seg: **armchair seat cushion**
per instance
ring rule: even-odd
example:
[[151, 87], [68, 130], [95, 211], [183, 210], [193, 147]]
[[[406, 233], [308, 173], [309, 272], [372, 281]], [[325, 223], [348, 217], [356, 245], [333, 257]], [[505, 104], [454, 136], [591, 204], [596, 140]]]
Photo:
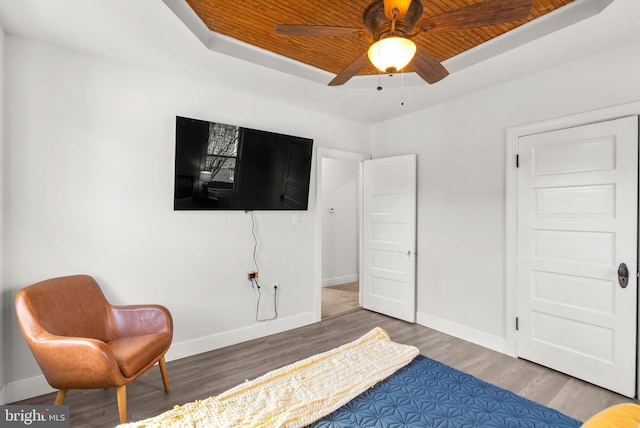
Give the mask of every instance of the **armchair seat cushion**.
[[157, 359], [164, 354], [171, 344], [172, 336], [170, 332], [164, 332], [123, 338], [107, 342], [107, 344], [114, 354], [120, 369], [123, 375], [128, 378], [134, 376], [153, 361], [154, 364]]

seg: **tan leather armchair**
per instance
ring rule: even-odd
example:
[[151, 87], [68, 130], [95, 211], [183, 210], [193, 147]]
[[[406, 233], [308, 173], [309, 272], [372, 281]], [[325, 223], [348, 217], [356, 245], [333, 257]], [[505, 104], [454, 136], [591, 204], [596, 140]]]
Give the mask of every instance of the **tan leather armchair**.
[[120, 423], [126, 422], [126, 385], [140, 376], [156, 363], [160, 366], [165, 392], [170, 392], [164, 356], [171, 344], [173, 331], [172, 317], [165, 307], [158, 305], [112, 306], [107, 300], [95, 280], [88, 275], [76, 275], [45, 280], [22, 289], [17, 294], [15, 302], [20, 329], [49, 384], [58, 390], [55, 405], [62, 405], [68, 389], [87, 389], [116, 387]]

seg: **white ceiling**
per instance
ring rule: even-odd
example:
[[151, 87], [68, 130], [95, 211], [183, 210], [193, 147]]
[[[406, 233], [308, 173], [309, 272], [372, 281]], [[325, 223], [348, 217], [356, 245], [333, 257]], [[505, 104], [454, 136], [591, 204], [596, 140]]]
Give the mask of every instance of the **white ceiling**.
[[509, 33], [504, 39], [493, 42], [445, 62], [452, 75], [434, 85], [428, 85], [412, 73], [382, 78], [383, 91], [377, 91], [378, 76], [357, 77], [343, 87], [326, 87], [332, 75], [210, 33], [191, 17], [182, 0], [0, 0], [0, 25], [5, 32], [43, 41], [154, 70], [186, 77], [326, 113], [365, 123], [376, 123], [421, 109], [563, 63], [640, 40], [640, 0], [582, 0], [576, 0], [570, 5]]

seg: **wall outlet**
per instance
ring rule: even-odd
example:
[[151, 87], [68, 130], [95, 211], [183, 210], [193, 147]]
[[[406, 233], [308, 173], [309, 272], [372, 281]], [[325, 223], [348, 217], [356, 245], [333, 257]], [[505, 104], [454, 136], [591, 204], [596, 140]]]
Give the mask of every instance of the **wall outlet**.
[[444, 294], [445, 292], [445, 285], [444, 281], [438, 281], [437, 284], [437, 289], [439, 293]]
[[271, 292], [274, 296], [277, 293], [281, 292], [281, 287], [279, 282], [273, 282], [271, 288]]

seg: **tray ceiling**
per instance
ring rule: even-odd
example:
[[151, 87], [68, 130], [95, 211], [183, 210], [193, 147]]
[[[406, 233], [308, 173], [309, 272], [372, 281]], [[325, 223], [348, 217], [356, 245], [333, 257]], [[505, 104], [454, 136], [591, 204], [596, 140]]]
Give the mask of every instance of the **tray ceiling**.
[[[334, 74], [338, 73], [369, 48], [370, 42], [352, 37], [296, 37], [275, 35], [274, 28], [277, 24], [291, 24], [324, 25], [363, 28], [362, 13], [372, 0], [352, 0], [347, 2], [323, 0], [263, 0], [259, 2], [240, 2], [229, 0], [185, 0], [207, 27], [211, 31]], [[413, 39], [417, 45], [423, 47], [439, 60], [444, 61], [566, 5], [574, 0], [535, 0], [533, 10], [527, 19], [483, 28], [439, 33], [423, 33]], [[423, 0], [424, 9], [423, 18], [476, 3], [481, 0]], [[379, 73], [371, 64], [359, 71], [358, 75], [370, 75]], [[409, 65], [404, 71], [413, 71]]]

